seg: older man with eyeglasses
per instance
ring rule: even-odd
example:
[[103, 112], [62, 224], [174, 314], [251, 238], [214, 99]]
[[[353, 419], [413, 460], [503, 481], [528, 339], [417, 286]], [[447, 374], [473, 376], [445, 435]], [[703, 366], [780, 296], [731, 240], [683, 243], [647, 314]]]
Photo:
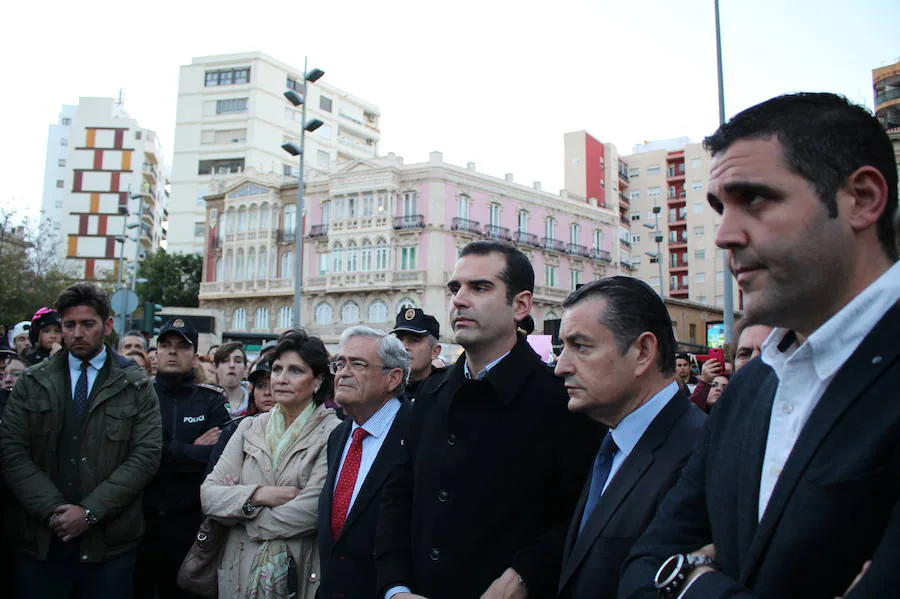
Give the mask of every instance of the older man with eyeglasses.
[[373, 558], [375, 530], [380, 507], [383, 486], [388, 474], [402, 458], [411, 407], [408, 401], [401, 399], [410, 370], [409, 356], [400, 339], [367, 327], [357, 326], [344, 330], [337, 354], [329, 366], [335, 377], [335, 400], [349, 417], [331, 433], [328, 444], [328, 475], [320, 499], [318, 517], [318, 538], [322, 569], [320, 597], [374, 597], [376, 582], [375, 564]]

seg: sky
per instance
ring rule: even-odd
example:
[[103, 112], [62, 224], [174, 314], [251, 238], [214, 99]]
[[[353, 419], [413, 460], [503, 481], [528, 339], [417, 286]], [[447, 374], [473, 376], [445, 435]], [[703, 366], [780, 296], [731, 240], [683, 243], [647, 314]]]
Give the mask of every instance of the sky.
[[[545, 190], [556, 192], [563, 186], [563, 133], [583, 129], [627, 154], [642, 141], [686, 136], [697, 142], [716, 128], [718, 121], [713, 0], [554, 0], [458, 0], [442, 3], [423, 1], [294, 1], [134, 2], [87, 0], [76, 3], [53, 0], [41, 3], [18, 2], [6, 7], [0, 47], [6, 57], [0, 119], [5, 136], [0, 145], [0, 203], [34, 215], [40, 209], [48, 126], [57, 121], [62, 104], [76, 104], [80, 95], [114, 97], [124, 88], [126, 111], [143, 126], [159, 133], [167, 156], [172, 156], [179, 67], [197, 56], [258, 50], [297, 67], [308, 54], [311, 66], [323, 69], [328, 82], [381, 108], [381, 153], [393, 152], [409, 163], [427, 161], [429, 151], [443, 151], [445, 161], [460, 165], [475, 161], [478, 171], [501, 178], [509, 172], [522, 184], [541, 181]], [[833, 91], [872, 108], [871, 69], [900, 60], [900, 3], [895, 0], [721, 0], [726, 115], [730, 115], [772, 96], [793, 91]]]

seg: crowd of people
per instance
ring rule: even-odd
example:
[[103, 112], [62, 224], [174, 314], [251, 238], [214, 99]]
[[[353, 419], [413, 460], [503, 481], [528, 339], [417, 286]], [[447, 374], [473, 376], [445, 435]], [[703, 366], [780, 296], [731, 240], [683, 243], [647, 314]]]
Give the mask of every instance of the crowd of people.
[[123, 334], [116, 349], [104, 343], [113, 326], [107, 294], [84, 282], [71, 285], [54, 303], [12, 328], [5, 351], [0, 412], [4, 575], [18, 598], [176, 598], [329, 599], [720, 598], [785, 597], [861, 599], [896, 595], [900, 490], [900, 403], [896, 399], [900, 360], [900, 268], [897, 264], [897, 169], [889, 139], [870, 113], [832, 94], [797, 94], [771, 99], [736, 116], [705, 141], [712, 156], [708, 202], [723, 216], [716, 236], [744, 293], [745, 310], [729, 361], [717, 353], [701, 363], [678, 351], [667, 307], [653, 289], [635, 278], [611, 275], [579, 287], [562, 303], [561, 352], [550, 366], [529, 346], [535, 270], [525, 253], [499, 241], [474, 241], [463, 248], [446, 284], [454, 339], [464, 351], [450, 367], [440, 362], [439, 321], [419, 308], [401, 309], [390, 332], [355, 325], [344, 330], [335, 352], [302, 329], [286, 331], [251, 358], [240, 343], [225, 343], [200, 354], [197, 332], [187, 318], [172, 318], [151, 343], [137, 330]]

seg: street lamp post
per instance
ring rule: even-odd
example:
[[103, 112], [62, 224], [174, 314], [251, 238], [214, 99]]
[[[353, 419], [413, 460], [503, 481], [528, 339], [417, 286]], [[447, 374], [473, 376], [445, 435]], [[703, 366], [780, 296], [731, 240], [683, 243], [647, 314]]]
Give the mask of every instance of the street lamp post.
[[[659, 281], [659, 294], [661, 298], [665, 299], [665, 282], [663, 276], [663, 272], [661, 246], [664, 237], [659, 225], [659, 215], [662, 209], [658, 204], [653, 206], [653, 210], [655, 221], [655, 225], [650, 225], [645, 222], [643, 226], [652, 230], [657, 248], [655, 259], [657, 260]], [[652, 257], [655, 257], [649, 252], [646, 253]]]
[[305, 148], [305, 133], [314, 131], [324, 124], [321, 120], [317, 119], [306, 121], [307, 95], [308, 83], [316, 81], [324, 75], [324, 71], [317, 69], [307, 70], [307, 58], [305, 58], [301, 89], [300, 94], [294, 89], [288, 89], [284, 92], [284, 96], [294, 107], [301, 106], [301, 125], [299, 146], [292, 142], [286, 142], [280, 147], [293, 156], [299, 156], [299, 163], [298, 186], [295, 217], [295, 241], [294, 280], [293, 327], [298, 329], [301, 325], [302, 291], [303, 231], [304, 196], [305, 192], [304, 176]]
[[[722, 277], [725, 282], [723, 296], [723, 320], [726, 343], [732, 343], [734, 321], [733, 298], [733, 286], [729, 270], [727, 254], [725, 249], [720, 250], [723, 257], [723, 269], [726, 275]], [[720, 125], [725, 123], [724, 87], [723, 76], [722, 45], [721, 40], [720, 19], [719, 0], [714, 0], [715, 27], [718, 87], [718, 108]]]

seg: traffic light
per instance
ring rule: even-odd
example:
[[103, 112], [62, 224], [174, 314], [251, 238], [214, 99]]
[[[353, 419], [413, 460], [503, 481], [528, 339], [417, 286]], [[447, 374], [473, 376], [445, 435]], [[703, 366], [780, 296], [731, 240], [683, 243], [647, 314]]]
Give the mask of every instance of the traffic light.
[[164, 318], [157, 313], [163, 309], [162, 305], [151, 302], [144, 302], [143, 310], [144, 318], [143, 329], [151, 334], [151, 338], [155, 338], [158, 334]]

